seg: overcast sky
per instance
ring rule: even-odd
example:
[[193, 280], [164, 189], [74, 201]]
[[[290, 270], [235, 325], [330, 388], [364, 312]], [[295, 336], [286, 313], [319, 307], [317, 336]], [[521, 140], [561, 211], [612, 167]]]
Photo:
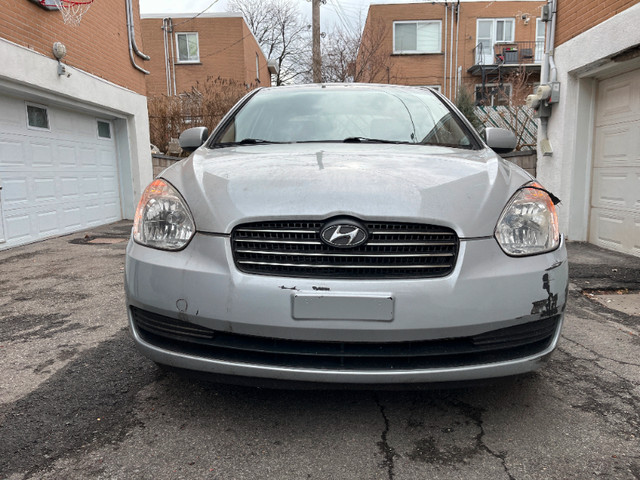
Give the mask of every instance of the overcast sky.
[[[334, 24], [344, 25], [351, 29], [364, 24], [370, 0], [327, 0], [326, 4], [321, 7], [321, 21], [323, 30], [331, 29]], [[227, 12], [227, 0], [192, 0], [139, 0], [141, 13], [145, 14], [158, 13], [199, 13], [211, 5], [207, 12]], [[310, 23], [311, 15], [311, 2], [304, 0], [293, 0], [300, 4], [300, 10]]]

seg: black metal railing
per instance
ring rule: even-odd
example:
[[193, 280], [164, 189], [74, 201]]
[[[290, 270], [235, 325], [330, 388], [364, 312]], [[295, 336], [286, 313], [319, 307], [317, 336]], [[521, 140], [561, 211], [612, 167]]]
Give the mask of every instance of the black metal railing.
[[480, 42], [473, 50], [473, 53], [476, 65], [509, 65], [532, 64], [541, 64], [544, 52], [544, 41], [530, 41], [528, 42], [521, 42], [499, 43], [495, 44], [492, 48], [488, 48]]

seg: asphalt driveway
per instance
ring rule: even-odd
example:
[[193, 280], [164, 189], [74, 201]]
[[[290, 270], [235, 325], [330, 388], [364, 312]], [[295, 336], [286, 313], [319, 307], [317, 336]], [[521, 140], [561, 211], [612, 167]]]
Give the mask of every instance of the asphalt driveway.
[[123, 287], [124, 253], [131, 223], [120, 223], [0, 252], [0, 479], [131, 479], [215, 479], [530, 479], [640, 478], [640, 332], [635, 293], [640, 292], [640, 260], [582, 244], [570, 244], [571, 297], [560, 345], [547, 366], [540, 372], [483, 386], [427, 391], [290, 391], [220, 385], [186, 378], [162, 371], [136, 352], [127, 331]]

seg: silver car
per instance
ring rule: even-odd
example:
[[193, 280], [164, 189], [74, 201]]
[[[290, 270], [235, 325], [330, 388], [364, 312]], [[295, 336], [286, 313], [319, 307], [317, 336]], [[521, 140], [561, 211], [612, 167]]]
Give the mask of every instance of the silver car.
[[521, 169], [495, 154], [513, 149], [514, 137], [504, 130], [488, 129], [483, 140], [447, 99], [427, 88], [373, 85], [343, 84], [266, 88], [251, 91], [227, 115], [209, 137], [204, 127], [187, 130], [181, 137], [181, 147], [196, 151], [187, 159], [165, 170], [145, 191], [138, 206], [126, 260], [126, 292], [130, 328], [138, 348], [156, 363], [191, 370], [253, 379], [356, 384], [396, 384], [461, 381], [519, 374], [537, 369], [556, 347], [562, 325], [568, 282], [567, 254], [557, 223], [556, 198]]

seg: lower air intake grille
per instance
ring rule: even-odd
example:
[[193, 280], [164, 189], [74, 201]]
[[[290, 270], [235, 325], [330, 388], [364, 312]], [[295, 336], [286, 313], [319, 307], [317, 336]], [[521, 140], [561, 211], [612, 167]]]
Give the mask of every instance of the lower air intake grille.
[[133, 322], [142, 339], [155, 346], [182, 354], [193, 355], [216, 360], [279, 367], [345, 370], [374, 370], [421, 369], [469, 366], [516, 359], [537, 354], [549, 346], [558, 328], [559, 315], [545, 319], [467, 337], [419, 341], [378, 343], [368, 342], [346, 342], [302, 341], [253, 336], [212, 330], [190, 323], [131, 307]]
[[449, 228], [424, 224], [368, 222], [364, 224], [370, 237], [365, 244], [355, 248], [339, 248], [327, 245], [320, 240], [320, 231], [325, 223], [308, 221], [282, 221], [245, 224], [235, 228], [231, 235], [232, 249], [236, 267], [242, 272], [255, 274], [302, 277], [387, 279], [385, 278], [428, 278], [446, 276], [455, 268], [459, 242], [456, 233]]

